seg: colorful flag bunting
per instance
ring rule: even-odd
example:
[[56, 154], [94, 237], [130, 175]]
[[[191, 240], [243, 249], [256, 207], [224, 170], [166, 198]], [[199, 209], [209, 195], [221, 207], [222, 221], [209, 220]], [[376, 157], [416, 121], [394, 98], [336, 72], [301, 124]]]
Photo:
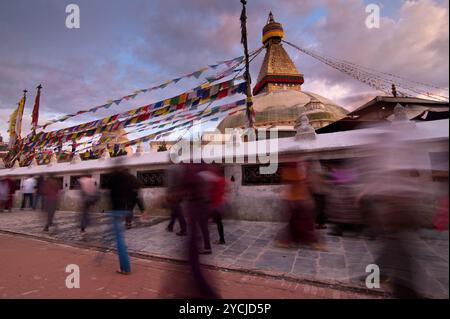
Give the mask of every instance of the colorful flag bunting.
[[[162, 101], [159, 102], [136, 109], [104, 118], [104, 119], [93, 121], [69, 128], [43, 134], [39, 134], [36, 140], [37, 143], [41, 143], [41, 145], [50, 144], [51, 139], [57, 136], [63, 136], [69, 132], [80, 131], [84, 131], [84, 133], [79, 135], [71, 135], [66, 139], [80, 138], [84, 136], [91, 136], [93, 131], [97, 134], [106, 130], [106, 126], [113, 124], [121, 118], [132, 116], [137, 120], [127, 121], [119, 121], [121, 128], [128, 126], [153, 117], [162, 116], [179, 109], [178, 106], [168, 105], [161, 108], [155, 108], [154, 105], [161, 105]], [[227, 87], [227, 89], [221, 90], [217, 96], [208, 96], [214, 88], [214, 85], [208, 89], [197, 89], [203, 98], [196, 98], [189, 103], [186, 103], [187, 110], [195, 110], [197, 106], [206, 102], [207, 101], [224, 97], [242, 91], [242, 88], [245, 88], [245, 82], [231, 87], [232, 80], [228, 84], [220, 83], [215, 86], [220, 87]], [[183, 93], [184, 98], [190, 95], [187, 93]], [[178, 98], [178, 102], [181, 100], [181, 94]], [[168, 100], [171, 101], [176, 102], [176, 100], [170, 99]], [[145, 114], [145, 116], [138, 117], [143, 114]], [[192, 107], [188, 108], [189, 104]], [[61, 137], [58, 138], [60, 141]], [[153, 122], [157, 120], [156, 118]]]

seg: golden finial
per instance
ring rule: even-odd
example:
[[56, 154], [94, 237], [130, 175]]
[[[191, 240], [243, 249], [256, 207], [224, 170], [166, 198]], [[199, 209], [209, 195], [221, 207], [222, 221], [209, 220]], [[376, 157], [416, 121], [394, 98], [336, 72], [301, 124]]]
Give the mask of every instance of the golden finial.
[[270, 11], [269, 14], [267, 22], [263, 29], [263, 37], [262, 41], [264, 44], [270, 39], [282, 39], [284, 36], [284, 32], [281, 24], [277, 22], [275, 22], [274, 17], [272, 11]]
[[274, 23], [275, 22], [272, 11], [270, 11], [269, 14], [267, 24], [272, 23]]

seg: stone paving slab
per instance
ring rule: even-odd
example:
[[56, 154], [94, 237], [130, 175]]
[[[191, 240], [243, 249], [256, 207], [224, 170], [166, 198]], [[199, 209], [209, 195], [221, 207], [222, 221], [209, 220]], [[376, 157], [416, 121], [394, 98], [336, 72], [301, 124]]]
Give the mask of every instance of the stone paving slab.
[[[360, 237], [336, 237], [327, 235], [327, 230], [321, 230], [320, 234], [324, 249], [315, 250], [307, 246], [287, 249], [275, 247], [274, 236], [286, 225], [282, 223], [224, 220], [226, 245], [213, 245], [213, 254], [201, 257], [202, 263], [214, 266], [288, 277], [361, 288], [365, 289], [365, 285], [361, 278], [366, 276], [366, 265], [374, 263], [382, 244], [378, 241]], [[93, 214], [94, 223], [87, 231], [86, 236], [79, 236], [79, 214], [72, 212], [57, 212], [55, 220], [58, 225], [56, 232], [47, 234], [42, 232], [45, 215], [40, 212], [14, 211], [10, 213], [0, 213], [0, 230], [22, 233], [66, 242], [91, 243], [114, 248], [114, 241], [109, 233], [110, 227], [108, 218], [102, 214]], [[448, 262], [449, 250], [448, 232], [440, 233], [425, 229], [410, 237], [408, 243], [414, 259], [415, 284], [420, 291], [428, 297], [449, 298], [449, 266]], [[127, 244], [131, 252], [172, 259], [185, 260], [186, 237], [180, 237], [166, 231], [167, 217], [152, 217], [147, 220], [136, 219], [133, 228], [125, 232]], [[212, 242], [219, 240], [216, 225], [211, 223], [209, 227]], [[389, 287], [381, 287], [388, 291]]]

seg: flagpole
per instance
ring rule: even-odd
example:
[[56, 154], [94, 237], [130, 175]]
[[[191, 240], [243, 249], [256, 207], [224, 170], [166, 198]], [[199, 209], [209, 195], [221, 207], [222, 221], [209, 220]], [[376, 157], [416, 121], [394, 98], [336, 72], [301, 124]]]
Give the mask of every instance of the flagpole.
[[242, 4], [242, 10], [240, 19], [241, 21], [241, 42], [244, 48], [245, 62], [245, 77], [247, 85], [246, 91], [247, 97], [246, 106], [247, 124], [247, 128], [253, 128], [254, 124], [252, 113], [252, 106], [253, 104], [251, 88], [251, 78], [249, 68], [249, 58], [247, 38], [247, 30], [246, 25], [247, 19], [246, 10], [247, 0], [240, 0]]

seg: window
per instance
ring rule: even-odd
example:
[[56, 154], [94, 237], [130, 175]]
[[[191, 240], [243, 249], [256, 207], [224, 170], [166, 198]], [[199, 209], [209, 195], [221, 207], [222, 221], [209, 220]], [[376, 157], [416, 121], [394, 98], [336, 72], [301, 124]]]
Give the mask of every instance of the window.
[[109, 188], [111, 176], [111, 173], [107, 173], [105, 174], [101, 174], [100, 177], [100, 189], [105, 189]]
[[438, 182], [448, 182], [449, 176], [448, 177], [449, 159], [449, 153], [447, 152], [433, 152], [429, 154], [431, 165], [432, 175], [433, 181]]
[[163, 170], [154, 170], [152, 171], [138, 171], [137, 174], [137, 178], [140, 183], [141, 183], [142, 187], [147, 188], [160, 187], [164, 187], [165, 183], [165, 171]]
[[434, 171], [448, 171], [449, 165], [449, 153], [447, 152], [433, 152], [429, 154], [431, 165], [431, 169]]
[[83, 176], [81, 175], [79, 176], [70, 176], [70, 184], [69, 189], [79, 189], [80, 187], [78, 180]]
[[21, 180], [19, 179], [15, 179], [17, 180], [13, 180], [15, 187], [16, 192], [18, 190], [20, 190], [21, 184]]
[[259, 169], [260, 165], [248, 165], [242, 166], [242, 185], [246, 186], [267, 185], [277, 185], [282, 183], [280, 165], [280, 163], [277, 171], [273, 174], [261, 174]]

